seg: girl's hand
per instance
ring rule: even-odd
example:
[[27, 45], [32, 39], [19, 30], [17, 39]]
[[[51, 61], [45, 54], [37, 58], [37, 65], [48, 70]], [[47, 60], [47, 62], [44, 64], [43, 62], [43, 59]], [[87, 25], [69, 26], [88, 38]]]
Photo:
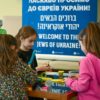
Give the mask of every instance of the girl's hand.
[[74, 76], [71, 76], [71, 78], [79, 78], [79, 74], [75, 74]]
[[79, 74], [76, 74], [75, 77], [78, 78], [79, 78]]
[[70, 77], [64, 78], [64, 81], [67, 82], [67, 80], [71, 78], [75, 79], [79, 78], [79, 74], [77, 74], [75, 75]]
[[65, 83], [68, 79], [69, 78], [64, 78]]
[[43, 64], [43, 66], [40, 66], [36, 67], [36, 70], [39, 71], [47, 71], [51, 70], [51, 67], [47, 64]]

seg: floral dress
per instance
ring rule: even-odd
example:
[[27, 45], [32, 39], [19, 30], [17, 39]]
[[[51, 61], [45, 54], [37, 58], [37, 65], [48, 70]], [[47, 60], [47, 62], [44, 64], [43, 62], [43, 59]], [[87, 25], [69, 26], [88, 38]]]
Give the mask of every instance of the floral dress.
[[14, 72], [15, 74], [6, 75], [6, 76], [1, 74], [0, 72], [0, 100], [28, 100], [28, 98], [27, 94], [25, 90], [25, 86], [26, 88], [27, 84], [31, 84], [34, 85], [36, 81], [37, 76], [36, 72], [25, 64], [23, 63], [19, 60], [18, 60], [16, 65], [13, 67], [16, 67], [16, 70]]

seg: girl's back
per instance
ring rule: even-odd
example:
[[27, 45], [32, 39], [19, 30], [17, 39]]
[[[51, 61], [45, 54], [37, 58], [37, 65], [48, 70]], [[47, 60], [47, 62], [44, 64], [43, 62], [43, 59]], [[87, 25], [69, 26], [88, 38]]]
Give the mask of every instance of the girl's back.
[[36, 73], [32, 71], [32, 69], [28, 67], [19, 60], [18, 63], [13, 67], [16, 67], [16, 69], [13, 75], [12, 74], [10, 75], [5, 76], [5, 75], [0, 74], [0, 100], [27, 100], [27, 95], [25, 91], [25, 86], [26, 88], [27, 84], [34, 84], [35, 82], [36, 77]]
[[77, 88], [77, 90], [79, 94], [78, 93], [79, 99], [80, 100], [86, 100], [84, 99], [91, 100], [100, 100], [100, 94], [99, 96], [100, 90], [100, 77], [99, 79], [100, 73], [100, 59], [94, 55], [90, 53], [89, 52], [83, 60], [82, 58], [82, 61], [80, 63], [80, 78], [78, 78], [77, 86], [74, 88]]
[[16, 49], [17, 45], [16, 44], [15, 38], [9, 35], [0, 35], [0, 100], [25, 100], [29, 99], [26, 97], [28, 97], [26, 93], [26, 90], [25, 89], [28, 84], [30, 84], [34, 85], [36, 78], [36, 73], [29, 67], [25, 64], [19, 59], [18, 60]]

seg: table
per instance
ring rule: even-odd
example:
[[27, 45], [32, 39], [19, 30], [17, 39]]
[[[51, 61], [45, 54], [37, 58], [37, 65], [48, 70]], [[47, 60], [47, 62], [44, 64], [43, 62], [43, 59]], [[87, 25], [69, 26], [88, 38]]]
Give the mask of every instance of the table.
[[54, 93], [43, 91], [37, 90], [33, 90], [31, 91], [27, 91], [28, 95], [32, 97], [38, 97], [43, 98], [47, 98], [47, 100], [71, 100], [72, 98], [77, 96], [77, 93], [76, 93], [72, 91], [62, 94], [58, 93]]

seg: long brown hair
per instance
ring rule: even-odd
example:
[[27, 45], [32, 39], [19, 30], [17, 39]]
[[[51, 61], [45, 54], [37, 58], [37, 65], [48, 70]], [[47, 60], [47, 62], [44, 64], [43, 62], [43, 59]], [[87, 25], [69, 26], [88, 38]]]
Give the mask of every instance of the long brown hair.
[[[94, 22], [90, 22], [87, 26], [86, 29], [84, 29], [83, 33], [80, 33], [79, 36], [79, 40], [81, 40], [82, 39], [82, 43], [83, 41], [85, 43], [85, 47], [87, 51], [88, 52], [92, 53], [98, 57], [100, 58], [100, 28], [98, 24]], [[85, 39], [83, 39], [81, 38], [83, 38]]]
[[85, 42], [84, 44], [85, 41], [84, 40], [86, 36], [86, 29], [82, 29], [84, 30], [81, 30], [78, 36], [79, 41], [81, 41], [85, 47]]
[[25, 26], [21, 27], [16, 36], [17, 41], [19, 48], [21, 44], [21, 38], [25, 39], [33, 35], [36, 35], [37, 37], [37, 34], [35, 30], [36, 29], [34, 29], [30, 26]]
[[14, 66], [17, 60], [17, 55], [16, 50], [11, 49], [11, 46], [15, 45], [17, 48], [17, 43], [15, 38], [13, 36], [5, 34], [6, 35], [2, 34], [4, 35], [0, 35], [0, 73], [4, 75], [8, 75], [12, 74], [14, 69], [15, 69], [15, 66]]

